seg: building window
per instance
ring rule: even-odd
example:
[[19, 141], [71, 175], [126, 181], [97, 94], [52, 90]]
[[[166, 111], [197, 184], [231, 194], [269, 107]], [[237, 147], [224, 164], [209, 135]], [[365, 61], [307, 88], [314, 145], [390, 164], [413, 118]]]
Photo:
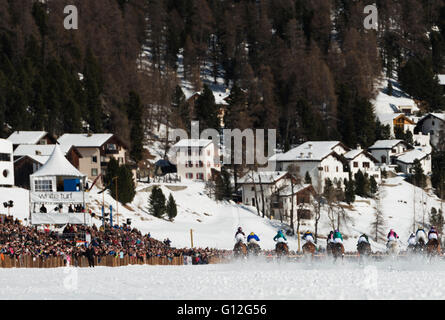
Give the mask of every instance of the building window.
[[92, 156], [92, 161], [93, 163], [97, 163], [97, 156]]
[[11, 154], [5, 153], [0, 153], [0, 161], [9, 161], [7, 162], [11, 161]]
[[202, 173], [197, 173], [197, 179], [200, 180], [204, 180], [204, 174]]
[[35, 180], [35, 191], [40, 192], [51, 192], [52, 190], [52, 180]]
[[358, 167], [358, 162], [353, 162], [353, 167], [356, 168]]
[[96, 168], [92, 168], [91, 171], [91, 176], [97, 176], [98, 174], [98, 169]]
[[117, 149], [117, 148], [115, 144], [107, 144], [107, 150], [114, 151], [118, 150]]
[[185, 166], [188, 167], [193, 167], [193, 165], [192, 161], [187, 161]]
[[193, 173], [186, 173], [186, 178], [189, 179], [193, 179]]
[[370, 168], [370, 163], [368, 162], [363, 162], [363, 167], [366, 168]]

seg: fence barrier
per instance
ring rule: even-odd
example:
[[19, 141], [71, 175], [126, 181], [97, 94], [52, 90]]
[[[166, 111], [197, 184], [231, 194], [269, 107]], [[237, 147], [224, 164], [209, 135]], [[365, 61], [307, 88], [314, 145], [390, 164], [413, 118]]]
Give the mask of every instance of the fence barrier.
[[[143, 257], [139, 258], [134, 256], [124, 256], [123, 258], [112, 256], [96, 257], [94, 259], [94, 266], [117, 267], [131, 265], [183, 265], [183, 258], [182, 256], [170, 258], [166, 257]], [[46, 258], [40, 257], [34, 257], [27, 255], [16, 257], [7, 256], [3, 255], [0, 259], [0, 268], [54, 268], [67, 266], [67, 262], [64, 257], [50, 257]], [[73, 257], [70, 258], [70, 265], [77, 267], [89, 267], [88, 259], [83, 256], [77, 258]]]

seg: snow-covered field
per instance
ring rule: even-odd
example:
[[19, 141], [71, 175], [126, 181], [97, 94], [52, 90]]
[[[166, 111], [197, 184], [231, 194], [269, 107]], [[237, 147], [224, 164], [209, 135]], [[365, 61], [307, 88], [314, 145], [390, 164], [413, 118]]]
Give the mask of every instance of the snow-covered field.
[[238, 263], [198, 266], [131, 266], [116, 268], [99, 267], [92, 269], [82, 268], [34, 269], [0, 269], [0, 299], [121, 299], [200, 300], [211, 299], [215, 300], [230, 299], [240, 300], [249, 299], [372, 299], [443, 299], [445, 295], [445, 262], [441, 261], [429, 263], [425, 261], [370, 262], [363, 267], [354, 262], [334, 263], [326, 261], [310, 264], [301, 262], [289, 263], [264, 262]]

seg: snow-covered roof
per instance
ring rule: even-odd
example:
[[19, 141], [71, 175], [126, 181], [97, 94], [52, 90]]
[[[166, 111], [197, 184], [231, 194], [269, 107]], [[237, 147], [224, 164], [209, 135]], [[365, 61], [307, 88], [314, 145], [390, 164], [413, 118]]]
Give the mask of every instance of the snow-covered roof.
[[379, 121], [383, 124], [389, 124], [393, 123], [394, 119], [395, 119], [401, 116], [404, 117], [410, 121], [415, 122], [413, 119], [407, 116], [403, 113], [390, 113], [386, 114], [380, 114], [378, 115]]
[[350, 161], [354, 159], [361, 154], [363, 154], [367, 157], [371, 159], [375, 162], [378, 162], [378, 160], [369, 153], [364, 150], [365, 149], [353, 149], [343, 155], [346, 159]]
[[277, 154], [274, 155], [268, 160], [273, 161], [319, 161], [323, 159], [333, 152], [334, 148], [342, 142], [338, 141], [307, 141], [301, 145], [286, 152], [287, 153]]
[[258, 183], [267, 184], [274, 183], [286, 175], [288, 173], [285, 171], [264, 171], [260, 172], [252, 172], [248, 173], [237, 181], [240, 184], [247, 184]]
[[373, 145], [368, 148], [370, 149], [391, 149], [400, 143], [406, 143], [402, 140], [398, 139], [392, 139], [390, 140], [380, 140], [376, 141]]
[[45, 131], [15, 131], [6, 139], [16, 145], [19, 144], [35, 144], [39, 142], [39, 140], [43, 138], [48, 133]]
[[59, 144], [63, 146], [62, 149], [66, 150], [65, 149], [72, 146], [79, 147], [100, 147], [113, 136], [113, 134], [105, 133], [98, 133], [94, 134], [65, 134], [61, 136], [58, 140]]
[[19, 161], [26, 157], [27, 157], [43, 165], [44, 164], [46, 163], [50, 156], [31, 155], [25, 155], [23, 156], [22, 156], [16, 160], [15, 159], [14, 163]]
[[292, 187], [291, 185], [287, 185], [286, 187], [279, 191], [279, 195], [282, 196], [290, 196], [299, 192], [303, 190], [312, 186], [311, 184], [300, 184], [298, 185], [294, 185], [293, 194], [292, 193]]
[[364, 151], [363, 149], [354, 149], [344, 154], [344, 157], [349, 160], [350, 160], [354, 159]]
[[412, 164], [416, 159], [420, 160], [426, 157], [428, 155], [425, 153], [417, 149], [413, 149], [413, 150], [407, 152], [398, 157], [397, 156], [397, 161], [404, 162], [402, 163], [408, 164]]
[[419, 123], [425, 119], [429, 117], [434, 117], [439, 119], [443, 121], [445, 121], [445, 113], [428, 113], [419, 120]]
[[50, 156], [53, 152], [55, 145], [45, 145], [25, 144], [20, 144], [14, 151], [14, 156], [24, 156], [28, 155], [29, 156], [33, 155], [42, 156]]
[[445, 74], [439, 74], [438, 76], [439, 80], [439, 84], [441, 85], [445, 85]]
[[179, 147], [205, 147], [211, 143], [212, 143], [212, 140], [206, 139], [182, 139], [175, 144], [174, 147], [178, 148]]
[[86, 176], [80, 172], [66, 159], [61, 150], [59, 145], [56, 145], [51, 155], [44, 165], [37, 171], [30, 176], [32, 177], [55, 176], [83, 177]]

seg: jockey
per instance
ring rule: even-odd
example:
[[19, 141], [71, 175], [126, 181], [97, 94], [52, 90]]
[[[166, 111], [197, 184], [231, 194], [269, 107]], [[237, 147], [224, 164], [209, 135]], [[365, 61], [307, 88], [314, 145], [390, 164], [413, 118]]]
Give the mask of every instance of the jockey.
[[312, 243], [314, 242], [314, 238], [312, 233], [308, 230], [304, 233], [304, 234], [302, 238], [304, 240], [307, 242], [312, 242]]
[[363, 243], [361, 242], [368, 243], [369, 245], [369, 240], [367, 235], [365, 234], [363, 234], [359, 237], [358, 242], [357, 244]]
[[335, 243], [343, 243], [343, 238], [341, 234], [338, 229], [336, 229], [333, 236], [334, 242]]
[[434, 239], [438, 240], [438, 233], [435, 227], [436, 226], [432, 226], [428, 234], [428, 238], [429, 240]]
[[235, 235], [235, 238], [237, 243], [240, 242], [244, 242], [245, 236], [244, 232], [243, 232], [241, 227], [239, 227]]
[[257, 244], [258, 241], [260, 241], [259, 237], [253, 232], [251, 232], [247, 238], [247, 242], [250, 243]]
[[284, 235], [283, 230], [279, 230], [277, 234], [273, 239], [274, 241], [279, 242], [286, 242], [287, 240], [285, 236]]
[[331, 231], [327, 238], [327, 243], [330, 244], [328, 243], [333, 243], [334, 241], [333, 237], [334, 233], [335, 232]]
[[416, 239], [416, 235], [413, 233], [412, 232], [408, 240], [408, 245], [411, 246], [415, 246], [417, 242]]
[[416, 232], [416, 242], [419, 242], [420, 239], [423, 239], [423, 242], [426, 243], [427, 236], [425, 230], [424, 231], [423, 227], [419, 227], [417, 231]]
[[395, 231], [393, 230], [395, 229], [390, 229], [390, 231], [387, 236], [387, 238], [388, 242], [393, 241], [397, 241], [395, 240], [399, 238], [399, 237]]

